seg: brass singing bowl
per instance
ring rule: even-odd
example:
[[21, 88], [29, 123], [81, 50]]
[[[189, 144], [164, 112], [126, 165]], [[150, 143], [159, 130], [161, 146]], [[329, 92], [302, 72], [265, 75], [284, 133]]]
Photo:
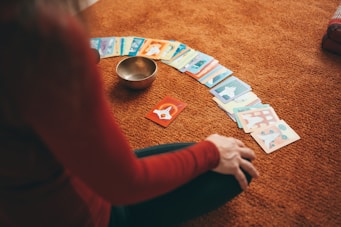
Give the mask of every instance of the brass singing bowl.
[[156, 77], [157, 71], [157, 65], [155, 61], [151, 59], [145, 57], [137, 56], [129, 57], [122, 60], [117, 64], [116, 71], [117, 74], [121, 83], [127, 87], [135, 90], [139, 90], [147, 88], [152, 84]]

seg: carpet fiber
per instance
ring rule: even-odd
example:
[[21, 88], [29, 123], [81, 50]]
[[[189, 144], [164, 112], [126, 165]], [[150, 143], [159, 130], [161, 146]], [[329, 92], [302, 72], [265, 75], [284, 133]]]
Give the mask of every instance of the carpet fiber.
[[[340, 160], [341, 150], [340, 107], [341, 57], [325, 52], [321, 50], [321, 40], [329, 21], [339, 4], [339, 0], [284, 0], [280, 1], [238, 0], [183, 1], [129, 0], [121, 1], [101, 0], [83, 12], [91, 37], [120, 36], [135, 36], [162, 39], [170, 39], [179, 41], [216, 58], [220, 63], [233, 71], [235, 76], [248, 83], [263, 102], [271, 105], [280, 117], [284, 120], [301, 136], [300, 140], [271, 154], [265, 154], [250, 135], [243, 132], [214, 102], [208, 88], [193, 79], [158, 61], [158, 76], [150, 89], [138, 92], [128, 91], [119, 84], [115, 72], [116, 63], [124, 57], [102, 59], [99, 65], [112, 106], [113, 113], [131, 143], [133, 149], [164, 143], [180, 141], [198, 141], [213, 133], [236, 137], [242, 140], [256, 152], [258, 158], [254, 163], [260, 172], [260, 178], [252, 182], [251, 187], [244, 193], [222, 207], [208, 214], [183, 224], [183, 227], [196, 226], [341, 226], [341, 182], [340, 178], [341, 166]], [[167, 94], [189, 104], [168, 128], [163, 128], [145, 118], [148, 111]]]

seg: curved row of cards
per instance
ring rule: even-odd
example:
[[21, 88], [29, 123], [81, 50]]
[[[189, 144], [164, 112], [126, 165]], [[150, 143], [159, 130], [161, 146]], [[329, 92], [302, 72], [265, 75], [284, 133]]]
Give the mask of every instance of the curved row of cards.
[[[91, 38], [90, 43], [91, 47], [99, 51], [101, 58], [120, 56], [141, 56], [146, 57], [160, 61], [195, 79], [197, 81], [209, 88], [214, 100], [220, 108], [224, 110], [232, 120], [236, 122], [239, 128], [243, 129], [245, 133], [250, 133], [251, 135], [266, 153], [270, 153], [280, 148], [296, 141], [300, 139], [299, 135], [283, 120], [279, 118], [274, 109], [268, 104], [263, 104], [261, 100], [252, 90], [251, 86], [246, 83], [235, 76], [231, 70], [220, 64], [218, 60], [213, 57], [192, 48], [180, 42], [171, 40], [163, 40], [128, 36], [130, 37], [109, 37]], [[180, 112], [184, 109], [187, 104], [168, 96], [167, 96], [148, 113], [146, 117], [151, 120], [165, 127], [169, 125]]]

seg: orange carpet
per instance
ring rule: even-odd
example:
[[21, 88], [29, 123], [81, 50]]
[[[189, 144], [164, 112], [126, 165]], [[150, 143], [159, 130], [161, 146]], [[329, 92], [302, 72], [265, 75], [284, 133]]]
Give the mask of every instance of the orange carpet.
[[[177, 40], [195, 49], [215, 57], [223, 65], [233, 71], [235, 76], [248, 83], [263, 102], [271, 105], [280, 117], [284, 120], [301, 136], [300, 140], [270, 154], [266, 154], [258, 145], [249, 134], [244, 133], [214, 102], [208, 88], [193, 79], [158, 61], [158, 76], [151, 88], [140, 92], [128, 91], [119, 84], [115, 72], [116, 63], [124, 57], [102, 59], [99, 66], [105, 80], [107, 92], [112, 104], [113, 113], [134, 149], [164, 143], [180, 141], [198, 141], [213, 133], [236, 137], [242, 140], [256, 152], [258, 158], [254, 163], [262, 175], [252, 183], [249, 190], [217, 210], [196, 219], [183, 224], [183, 227], [194, 226], [341, 226], [341, 131], [340, 127], [341, 93], [341, 57], [322, 51], [320, 47], [322, 37], [329, 21], [339, 4], [339, 0], [284, 0], [280, 1], [238, 0], [183, 1], [129, 0], [123, 1], [101, 0], [83, 12], [91, 37], [120, 36], [136, 36], [149, 38]], [[188, 104], [184, 111], [165, 129], [145, 118], [148, 111], [168, 94]]]

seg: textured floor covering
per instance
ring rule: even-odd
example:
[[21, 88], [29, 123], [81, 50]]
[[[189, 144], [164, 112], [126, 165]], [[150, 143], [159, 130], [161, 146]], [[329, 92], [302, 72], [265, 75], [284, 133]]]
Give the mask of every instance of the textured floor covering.
[[[237, 128], [235, 123], [214, 103], [208, 89], [191, 78], [160, 62], [158, 77], [151, 88], [142, 92], [131, 92], [121, 87], [114, 73], [117, 63], [122, 57], [101, 60], [99, 66], [102, 71], [115, 116], [129, 139], [133, 148], [140, 148], [156, 144], [179, 141], [199, 141], [213, 132], [236, 137], [242, 140], [256, 152], [258, 159], [254, 162], [262, 176], [253, 182], [249, 190], [219, 209], [185, 224], [184, 226], [341, 226], [341, 183], [340, 178], [341, 132], [340, 125], [341, 93], [341, 57], [321, 51], [320, 42], [328, 22], [339, 4], [339, 0], [284, 0], [280, 1], [238, 0], [183, 1], [129, 0], [121, 1], [101, 0], [85, 11], [91, 37], [114, 36], [135, 36], [177, 40], [214, 57], [223, 65], [234, 71], [234, 75], [251, 85], [254, 91], [264, 102], [273, 106], [280, 118], [284, 119], [301, 137], [302, 139], [267, 156], [250, 136]], [[188, 103], [187, 107], [169, 127], [163, 128], [144, 118], [147, 112], [167, 94]]]

